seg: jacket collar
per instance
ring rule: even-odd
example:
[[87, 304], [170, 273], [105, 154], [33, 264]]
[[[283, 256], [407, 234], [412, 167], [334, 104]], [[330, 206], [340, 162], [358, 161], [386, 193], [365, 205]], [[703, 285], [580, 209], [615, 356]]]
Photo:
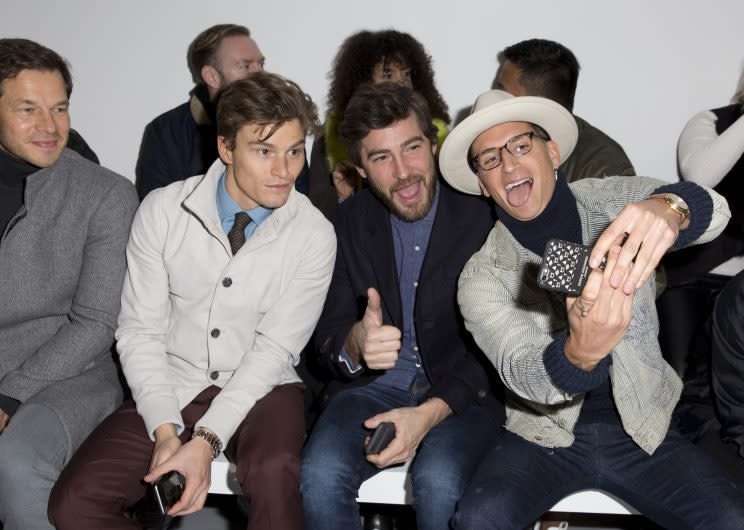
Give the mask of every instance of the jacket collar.
[[[402, 324], [402, 309], [399, 286], [397, 276], [391, 224], [389, 211], [381, 201], [368, 189], [361, 193], [368, 195], [364, 205], [353, 205], [365, 208], [361, 218], [366, 220], [364, 224], [366, 228], [368, 244], [362, 245], [362, 250], [373, 265], [383, 304], [393, 323]], [[467, 228], [464, 218], [451, 208], [450, 202], [454, 192], [444, 185], [440, 177], [438, 182], [439, 192], [439, 202], [420, 276], [425, 278], [434, 271], [441, 261], [449, 256], [451, 241]]]
[[[218, 158], [210, 167], [206, 174], [198, 180], [189, 194], [182, 202], [182, 206], [194, 215], [211, 234], [220, 241], [227, 252], [231, 254], [230, 245], [219, 218], [216, 202], [217, 188], [220, 177], [226, 169], [225, 164]], [[287, 201], [281, 208], [275, 209], [271, 215], [260, 225], [242, 247], [239, 253], [249, 252], [274, 240], [298, 213], [301, 206], [302, 199], [293, 187]]]
[[495, 266], [504, 270], [517, 270], [522, 262], [530, 261], [530, 256], [536, 255], [524, 247], [519, 243], [500, 219], [495, 225], [491, 233], [488, 238], [489, 254], [496, 257], [494, 263]]
[[463, 233], [469, 229], [465, 218], [460, 211], [451, 206], [454, 192], [440, 178], [438, 182], [439, 196], [439, 202], [420, 276], [423, 280], [436, 270], [441, 261], [450, 256], [452, 241], [460, 238]]
[[215, 127], [216, 119], [216, 112], [215, 105], [209, 99], [208, 89], [203, 85], [199, 84], [194, 87], [190, 93], [189, 105], [192, 116], [197, 125], [204, 126]]
[[[359, 193], [366, 199], [363, 204], [357, 205], [363, 207], [360, 218], [366, 230], [367, 244], [358, 246], [372, 264], [383, 305], [393, 324], [397, 326], [402, 325], [402, 310], [399, 287], [396, 270], [390, 213], [383, 203], [373, 194], [371, 190], [367, 189]], [[349, 206], [357, 207], [356, 203]]]
[[[44, 168], [40, 168], [35, 172], [29, 174], [27, 178], [24, 193], [24, 205], [30, 207], [43, 188], [50, 187], [56, 195], [62, 196], [65, 192], [67, 183], [69, 180], [68, 176], [74, 166], [71, 165], [71, 161], [81, 156], [67, 148], [65, 148], [57, 161], [52, 165]], [[64, 179], [65, 185], [62, 185], [60, 181]]]

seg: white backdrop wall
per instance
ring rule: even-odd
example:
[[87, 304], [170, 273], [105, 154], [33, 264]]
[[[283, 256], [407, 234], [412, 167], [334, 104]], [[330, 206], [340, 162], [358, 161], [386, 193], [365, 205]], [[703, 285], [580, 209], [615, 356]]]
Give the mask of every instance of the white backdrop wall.
[[346, 36], [361, 29], [393, 28], [411, 33], [422, 42], [434, 60], [437, 84], [453, 115], [471, 105], [477, 94], [489, 88], [497, 67], [496, 53], [506, 46], [526, 38], [539, 37], [560, 41], [574, 51], [582, 66], [574, 111], [621, 142], [639, 173], [676, 180], [676, 141], [686, 121], [697, 111], [728, 104], [744, 67], [744, 3], [740, 0], [622, 0], [614, 2], [576, 0], [516, 2], [477, 0], [429, 2], [399, 0], [335, 1], [327, 0], [268, 2], [228, 0], [203, 1], [3, 0], [0, 33], [4, 37], [27, 37], [57, 50], [71, 62], [75, 81], [71, 110], [73, 123], [99, 155], [103, 164], [132, 179], [143, 127], [157, 115], [185, 101], [191, 85], [185, 58], [187, 46], [196, 34], [214, 23], [233, 22], [247, 25], [267, 58], [267, 69], [296, 80], [326, 112], [327, 74], [339, 44]]

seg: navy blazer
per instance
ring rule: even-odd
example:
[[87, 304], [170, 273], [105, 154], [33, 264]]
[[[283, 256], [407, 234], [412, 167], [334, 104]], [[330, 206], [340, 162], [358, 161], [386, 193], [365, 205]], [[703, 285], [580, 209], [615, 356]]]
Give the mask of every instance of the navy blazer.
[[[465, 328], [456, 299], [458, 278], [465, 263], [482, 245], [495, 222], [492, 206], [483, 198], [465, 195], [451, 189], [440, 179], [439, 204], [418, 283], [414, 315], [419, 353], [431, 384], [430, 397], [440, 397], [457, 413], [472, 405], [487, 405], [503, 420], [502, 389], [495, 370], [475, 344], [469, 332]], [[330, 289], [315, 334], [315, 348], [319, 364], [332, 379], [322, 399], [325, 405], [333, 394], [342, 388], [367, 384], [383, 372], [365, 369], [350, 376], [337, 359], [350, 328], [363, 316], [367, 302], [367, 289], [374, 286], [380, 294], [384, 323], [403, 329], [403, 322], [389, 211], [369, 189], [361, 191], [343, 203], [335, 212], [333, 221], [337, 236], [337, 256]]]

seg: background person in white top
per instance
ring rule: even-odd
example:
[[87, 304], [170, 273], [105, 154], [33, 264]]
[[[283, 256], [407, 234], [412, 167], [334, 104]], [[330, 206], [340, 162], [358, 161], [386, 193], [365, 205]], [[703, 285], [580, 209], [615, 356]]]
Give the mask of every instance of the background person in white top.
[[744, 180], [744, 80], [740, 86], [730, 105], [700, 112], [691, 118], [680, 135], [678, 146], [679, 171], [682, 179], [711, 187], [727, 199], [732, 215], [731, 220], [721, 237], [707, 246], [699, 248], [697, 253], [687, 256], [687, 260], [695, 260], [699, 264], [694, 271], [698, 273], [711, 272], [728, 276], [732, 276], [744, 269]]

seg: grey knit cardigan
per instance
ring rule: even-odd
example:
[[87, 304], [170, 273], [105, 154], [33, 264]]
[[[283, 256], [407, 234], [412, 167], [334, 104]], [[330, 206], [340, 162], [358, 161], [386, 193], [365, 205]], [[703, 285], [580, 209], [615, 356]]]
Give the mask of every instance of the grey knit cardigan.
[[26, 182], [24, 205], [10, 221], [0, 240], [0, 393], [28, 404], [40, 404], [48, 407], [59, 416], [66, 431], [66, 449], [69, 456], [97, 424], [119, 404], [122, 394], [111, 352], [125, 268], [125, 250], [130, 226], [138, 201], [133, 185], [125, 178], [84, 159], [66, 148], [56, 163], [29, 176]]

